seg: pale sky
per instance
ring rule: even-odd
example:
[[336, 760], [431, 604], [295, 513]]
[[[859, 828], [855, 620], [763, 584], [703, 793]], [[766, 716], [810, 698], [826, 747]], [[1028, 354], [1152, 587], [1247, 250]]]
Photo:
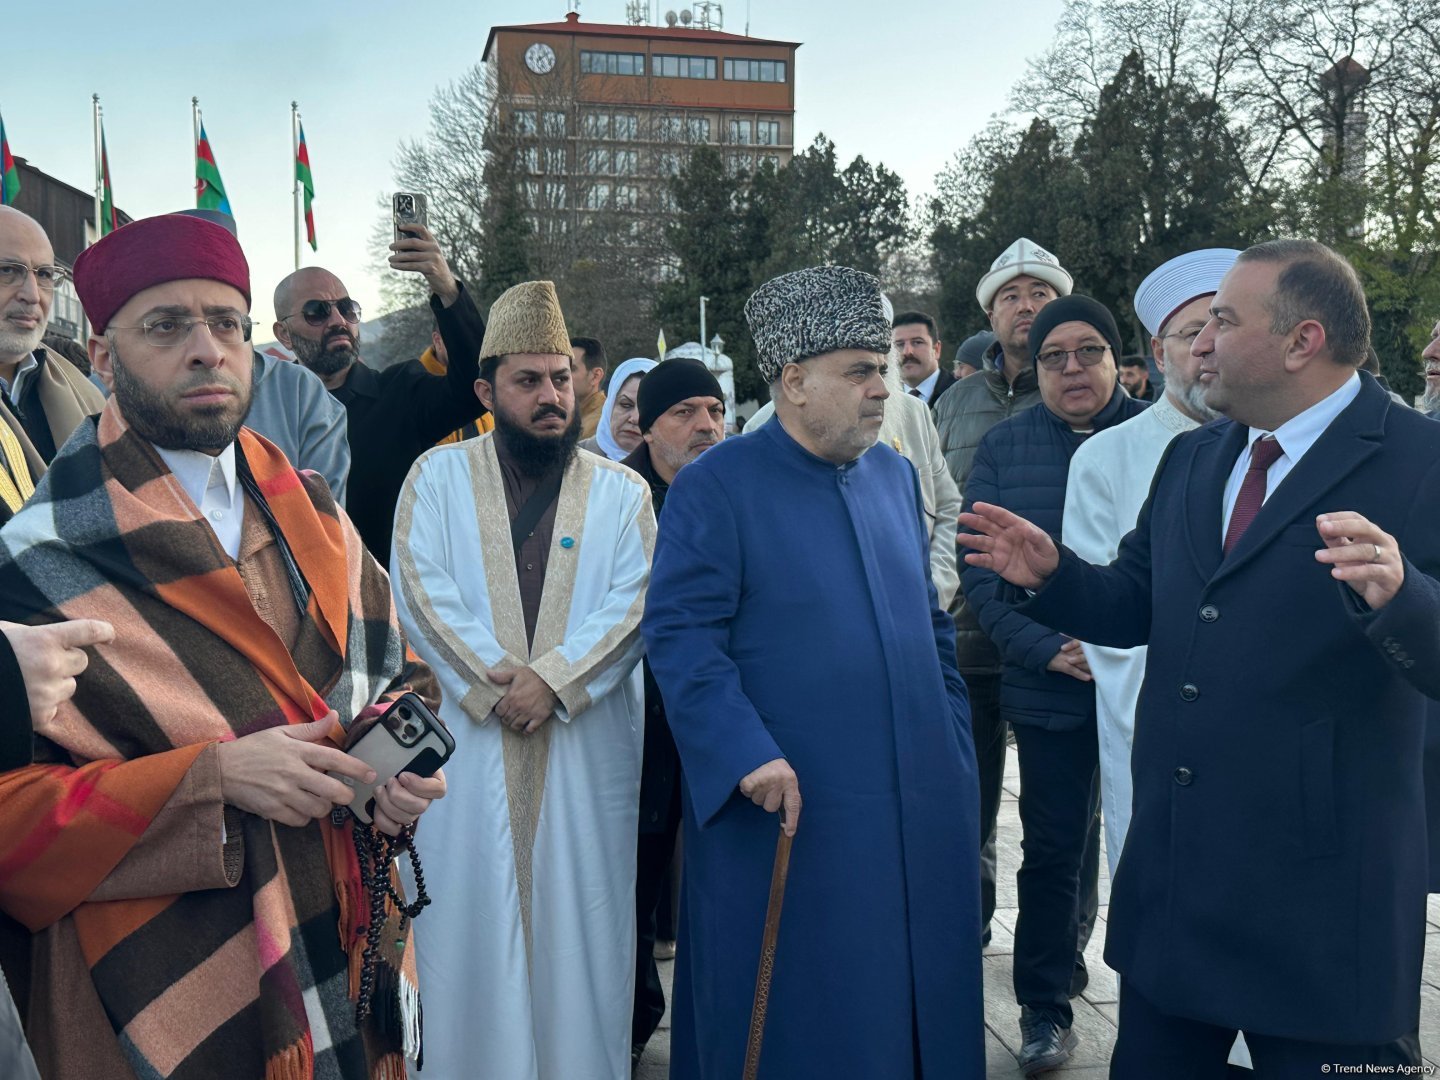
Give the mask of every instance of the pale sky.
[[[89, 0], [20, 2], [4, 14], [5, 72], [0, 104], [12, 153], [87, 192], [94, 184], [91, 93], [100, 93], [116, 202], [137, 218], [194, 205], [190, 97], [197, 96], [251, 267], [258, 340], [270, 339], [272, 287], [293, 267], [290, 101], [300, 102], [315, 180], [318, 253], [302, 248], [302, 263], [331, 268], [372, 318], [380, 313], [379, 278], [366, 248], [382, 200], [394, 189], [392, 164], [399, 141], [424, 133], [431, 93], [479, 61], [490, 26], [563, 20], [565, 0], [417, 0], [413, 2], [256, 0], [217, 7], [147, 0], [121, 6]], [[912, 195], [932, 189], [936, 172], [994, 113], [1005, 110], [1008, 91], [1029, 58], [1048, 44], [1063, 0], [1034, 0], [1017, 10], [996, 6], [992, 0], [832, 0], [750, 0], [750, 34], [804, 43], [796, 59], [796, 145], [803, 148], [821, 130], [835, 141], [843, 162], [860, 153], [899, 172]], [[579, 11], [586, 22], [624, 23], [624, 0], [584, 0]], [[744, 33], [746, 3], [725, 3], [725, 31]]]

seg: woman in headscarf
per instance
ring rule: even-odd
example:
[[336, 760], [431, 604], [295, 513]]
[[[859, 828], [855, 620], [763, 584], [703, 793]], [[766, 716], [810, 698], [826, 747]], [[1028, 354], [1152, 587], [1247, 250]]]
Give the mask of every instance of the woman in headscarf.
[[580, 448], [608, 457], [612, 461], [621, 461], [640, 445], [642, 437], [638, 424], [637, 392], [640, 378], [647, 372], [657, 366], [657, 362], [647, 358], [632, 358], [619, 365], [611, 376], [608, 393], [595, 437], [579, 442]]

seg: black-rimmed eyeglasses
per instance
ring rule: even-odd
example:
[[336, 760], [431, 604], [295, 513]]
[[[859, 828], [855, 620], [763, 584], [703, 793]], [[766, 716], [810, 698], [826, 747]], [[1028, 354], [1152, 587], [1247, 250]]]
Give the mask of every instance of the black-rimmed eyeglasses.
[[1086, 345], [1073, 350], [1055, 349], [1044, 351], [1037, 356], [1039, 364], [1047, 370], [1060, 371], [1068, 364], [1069, 357], [1073, 355], [1082, 366], [1089, 367], [1100, 363], [1109, 350], [1109, 346], [1093, 345]]

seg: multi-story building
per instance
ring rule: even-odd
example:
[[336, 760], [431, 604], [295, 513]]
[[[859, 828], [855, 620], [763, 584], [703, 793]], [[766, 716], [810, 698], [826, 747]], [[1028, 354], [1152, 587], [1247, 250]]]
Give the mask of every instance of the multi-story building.
[[532, 209], [571, 213], [605, 210], [668, 210], [670, 192], [663, 179], [676, 174], [691, 147], [708, 143], [719, 148], [729, 169], [753, 171], [768, 162], [779, 168], [790, 160], [794, 147], [795, 43], [748, 37], [692, 25], [672, 15], [668, 26], [588, 24], [573, 11], [561, 22], [492, 27], [482, 57], [493, 69], [500, 123], [514, 148]]

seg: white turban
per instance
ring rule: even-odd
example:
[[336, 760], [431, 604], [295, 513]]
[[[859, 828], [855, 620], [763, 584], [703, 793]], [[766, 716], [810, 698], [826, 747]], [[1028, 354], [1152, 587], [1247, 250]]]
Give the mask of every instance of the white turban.
[[1152, 337], [1159, 337], [1162, 329], [1169, 318], [1191, 301], [1217, 292], [1221, 280], [1241, 254], [1237, 249], [1213, 248], [1189, 252], [1169, 260], [1150, 273], [1137, 289], [1134, 300], [1135, 312]]

